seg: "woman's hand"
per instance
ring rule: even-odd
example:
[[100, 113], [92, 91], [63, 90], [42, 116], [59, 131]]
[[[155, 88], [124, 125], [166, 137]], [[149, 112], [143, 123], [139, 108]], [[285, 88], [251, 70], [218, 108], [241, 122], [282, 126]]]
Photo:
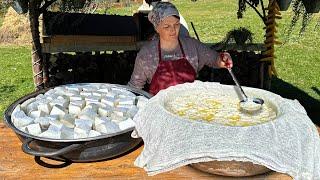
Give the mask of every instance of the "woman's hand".
[[217, 62], [218, 67], [223, 68], [232, 68], [233, 66], [233, 62], [231, 57], [229, 53], [225, 52], [221, 52], [220, 54], [219, 52], [219, 56]]

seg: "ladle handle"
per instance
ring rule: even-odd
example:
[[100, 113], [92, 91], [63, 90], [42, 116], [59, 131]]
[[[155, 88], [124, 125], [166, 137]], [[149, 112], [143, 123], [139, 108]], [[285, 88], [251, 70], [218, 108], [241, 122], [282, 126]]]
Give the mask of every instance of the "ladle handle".
[[237, 86], [240, 90], [245, 99], [243, 100], [246, 101], [248, 97], [247, 96], [240, 85], [231, 68], [227, 68], [229, 72], [232, 77], [232, 78]]
[[224, 52], [220, 53], [220, 57], [223, 62], [225, 62], [225, 64], [236, 85], [240, 90], [244, 98], [243, 101], [247, 101], [248, 97], [247, 96], [240, 85], [232, 70], [228, 61], [224, 61], [224, 53], [222, 53]]

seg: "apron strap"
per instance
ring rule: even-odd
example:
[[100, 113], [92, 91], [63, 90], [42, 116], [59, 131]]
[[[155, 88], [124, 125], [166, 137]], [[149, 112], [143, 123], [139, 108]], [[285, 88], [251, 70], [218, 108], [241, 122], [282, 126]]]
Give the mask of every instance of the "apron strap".
[[[163, 61], [162, 60], [161, 52], [160, 39], [158, 45], [158, 50], [159, 62]], [[178, 37], [179, 46], [182, 53], [184, 59], [186, 59], [185, 53], [182, 46], [180, 39]]]

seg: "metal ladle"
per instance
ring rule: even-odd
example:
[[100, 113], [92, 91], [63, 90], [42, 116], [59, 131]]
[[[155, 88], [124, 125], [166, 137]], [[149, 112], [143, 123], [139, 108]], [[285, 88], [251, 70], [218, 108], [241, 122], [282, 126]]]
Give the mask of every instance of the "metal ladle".
[[[254, 112], [260, 110], [262, 106], [263, 103], [264, 105], [264, 100], [260, 98], [248, 98], [248, 97], [243, 90], [234, 74], [232, 70], [232, 68], [227, 68], [227, 69], [232, 77], [233, 80], [238, 88], [239, 88], [243, 98], [244, 99], [240, 100], [240, 108], [245, 111], [250, 112]], [[223, 60], [224, 55], [222, 52], [220, 55], [223, 62], [225, 62], [227, 67], [229, 63]]]

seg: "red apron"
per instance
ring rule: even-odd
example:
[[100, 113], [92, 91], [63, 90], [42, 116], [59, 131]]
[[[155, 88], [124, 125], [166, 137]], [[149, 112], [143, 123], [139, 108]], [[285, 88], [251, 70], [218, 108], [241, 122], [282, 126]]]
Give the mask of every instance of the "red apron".
[[155, 73], [151, 81], [149, 89], [149, 93], [153, 94], [153, 95], [157, 94], [160, 90], [168, 88], [168, 87], [187, 82], [192, 82], [195, 80], [196, 76], [196, 72], [192, 66], [188, 61], [186, 58], [183, 48], [182, 48], [180, 40], [179, 41], [179, 45], [183, 56], [181, 59], [175, 60], [169, 60], [163, 61], [161, 57], [161, 53], [160, 40], [158, 45], [159, 59], [159, 63]]

